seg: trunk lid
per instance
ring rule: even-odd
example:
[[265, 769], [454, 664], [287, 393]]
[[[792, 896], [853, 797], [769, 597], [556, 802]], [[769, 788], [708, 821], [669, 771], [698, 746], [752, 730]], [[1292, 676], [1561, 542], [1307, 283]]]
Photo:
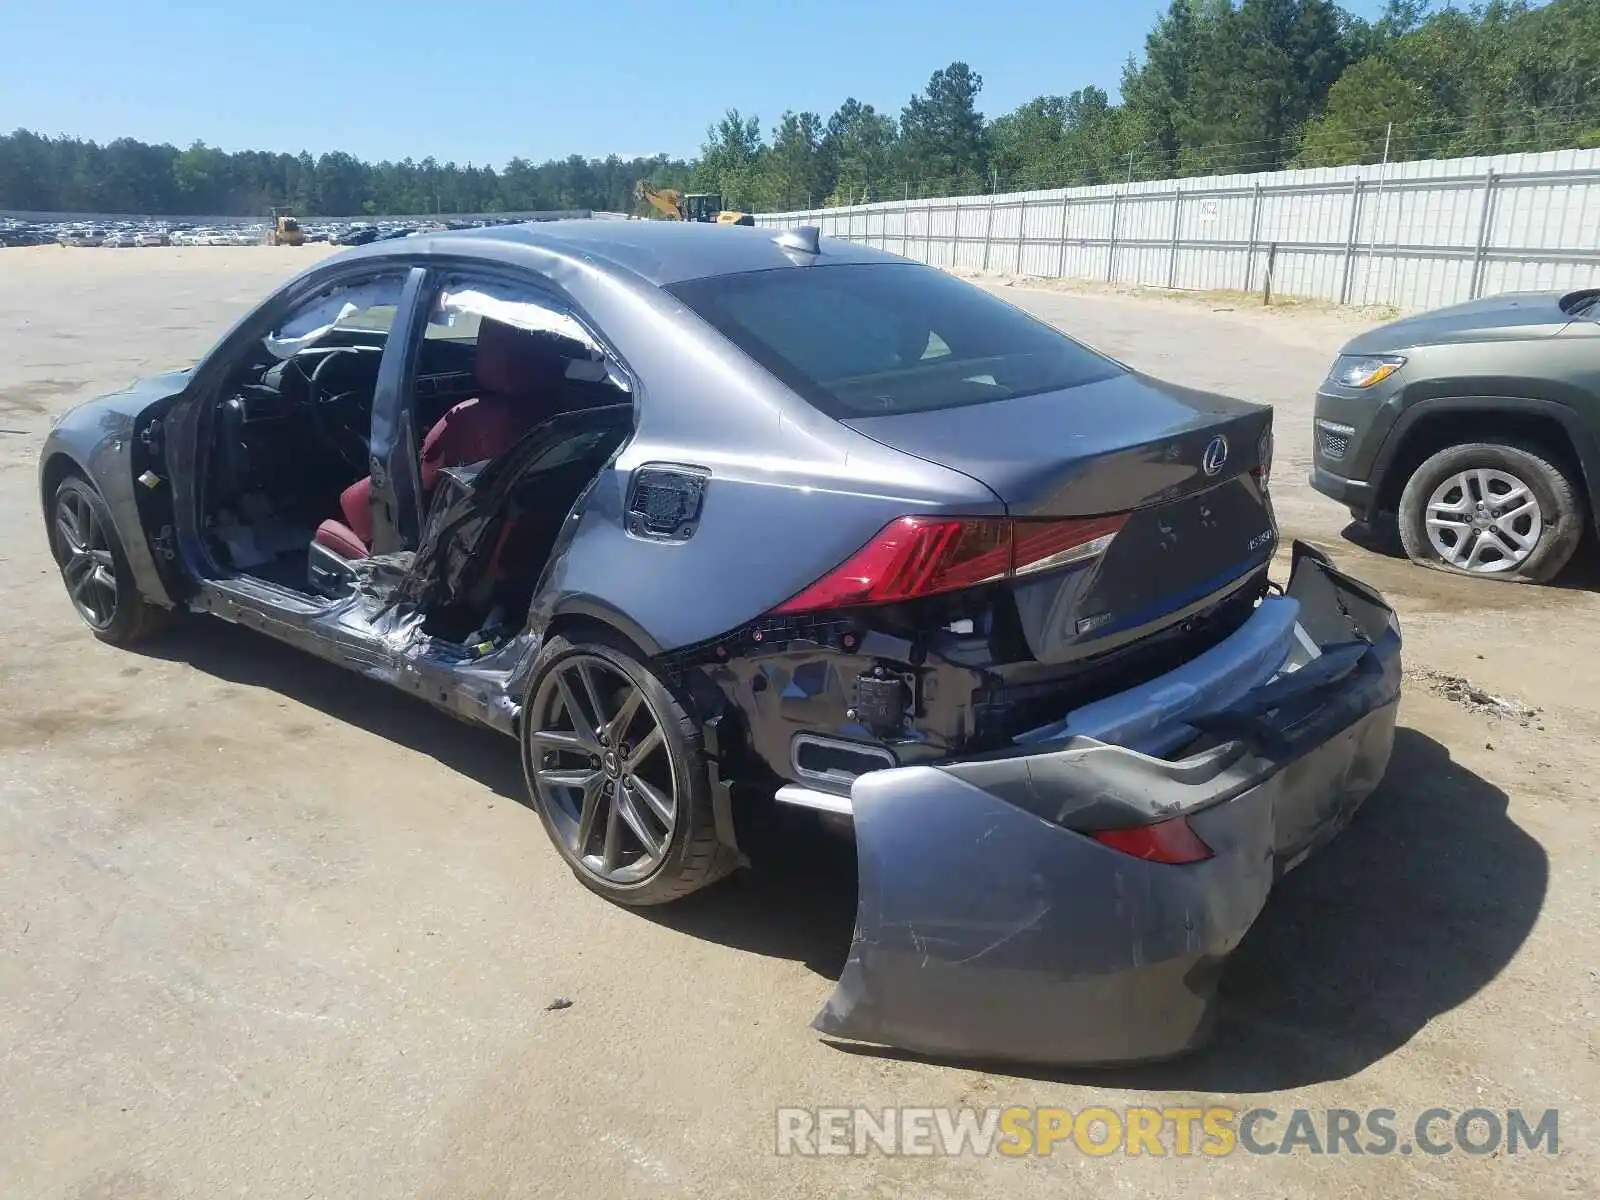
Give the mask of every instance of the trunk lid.
[[1009, 585], [1030, 651], [1041, 662], [1061, 662], [1113, 648], [1184, 619], [1242, 580], [1265, 568], [1276, 545], [1276, 529], [1266, 488], [1255, 475], [1272, 413], [1266, 406], [1160, 383], [1131, 372], [1066, 390], [936, 411], [845, 419], [845, 425], [883, 444], [960, 471], [992, 489], [1015, 519], [1047, 519], [1127, 514], [1127, 521], [1102, 555], [1058, 570], [1020, 576]]

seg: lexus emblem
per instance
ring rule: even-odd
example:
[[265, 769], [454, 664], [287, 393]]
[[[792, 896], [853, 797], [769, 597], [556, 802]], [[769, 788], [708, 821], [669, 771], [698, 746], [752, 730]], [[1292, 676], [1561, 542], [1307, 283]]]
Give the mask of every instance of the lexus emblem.
[[1219, 435], [1211, 439], [1205, 449], [1201, 465], [1206, 476], [1215, 476], [1223, 467], [1227, 461], [1229, 449], [1228, 442], [1225, 436]]

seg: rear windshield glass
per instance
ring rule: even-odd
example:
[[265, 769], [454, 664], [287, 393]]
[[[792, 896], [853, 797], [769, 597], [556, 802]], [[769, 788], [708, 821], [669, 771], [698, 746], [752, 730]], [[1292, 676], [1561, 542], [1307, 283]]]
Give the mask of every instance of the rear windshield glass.
[[846, 264], [707, 277], [678, 284], [668, 290], [809, 402], [837, 419], [944, 409], [1075, 387], [1119, 373], [1123, 368], [1001, 300], [940, 270], [908, 264]]

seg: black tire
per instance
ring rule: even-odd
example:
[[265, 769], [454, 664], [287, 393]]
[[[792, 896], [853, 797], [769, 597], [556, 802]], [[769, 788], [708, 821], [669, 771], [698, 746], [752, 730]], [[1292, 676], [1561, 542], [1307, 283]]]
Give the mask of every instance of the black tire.
[[[700, 728], [678, 697], [640, 659], [638, 652], [619, 636], [597, 628], [572, 639], [559, 635], [550, 638], [537, 655], [522, 712], [520, 741], [526, 786], [551, 840], [580, 881], [603, 898], [638, 908], [672, 902], [716, 882], [734, 868], [733, 856], [718, 842]], [[584, 768], [569, 769], [585, 752], [565, 747], [553, 750], [544, 738], [555, 729], [545, 722], [571, 720], [563, 702], [560, 717], [550, 710], [559, 695], [557, 676], [584, 672], [600, 677], [596, 688], [584, 691], [569, 683], [576, 702], [588, 714], [596, 693], [624, 680], [643, 694], [641, 708], [660, 731], [663, 761], [652, 764], [657, 786], [669, 778], [674, 786], [675, 818], [654, 866], [639, 878], [617, 879], [603, 874], [605, 853], [580, 854], [580, 847], [593, 847], [597, 836], [608, 852], [610, 823], [620, 801], [638, 819], [644, 810], [631, 785], [639, 783], [628, 764], [612, 765], [630, 731], [648, 728], [637, 715], [612, 739], [603, 766], [589, 773], [602, 775], [603, 794], [590, 801], [587, 791], [573, 785], [550, 785], [549, 776], [579, 776]], [[600, 697], [601, 718], [622, 716], [605, 710], [609, 699], [618, 710], [629, 697], [614, 690]], [[626, 838], [638, 842], [641, 864], [651, 856], [631, 824], [619, 816]], [[590, 837], [583, 838], [583, 815], [591, 802], [604, 809], [591, 820]], [[589, 721], [603, 735], [603, 722]]]
[[[148, 603], [138, 589], [108, 507], [94, 486], [75, 474], [62, 481], [52, 498], [47, 527], [51, 549], [74, 609], [99, 640], [118, 647], [130, 647], [171, 624], [171, 611]], [[94, 582], [74, 595], [74, 582], [82, 584], [84, 566], [88, 565], [90, 575], [107, 563], [84, 562], [84, 552], [108, 557], [114, 590]], [[72, 541], [75, 529], [79, 538], [75, 551]], [[94, 600], [82, 598], [93, 592]]]
[[[1401, 497], [1398, 516], [1399, 534], [1405, 552], [1413, 562], [1469, 577], [1528, 583], [1548, 583], [1566, 566], [1582, 540], [1588, 516], [1581, 486], [1543, 449], [1534, 444], [1508, 443], [1466, 443], [1448, 447], [1425, 460], [1408, 479]], [[1449, 562], [1429, 538], [1425, 510], [1436, 489], [1459, 473], [1481, 469], [1500, 472], [1524, 483], [1537, 503], [1542, 526], [1536, 543], [1520, 563], [1500, 569], [1464, 569]]]

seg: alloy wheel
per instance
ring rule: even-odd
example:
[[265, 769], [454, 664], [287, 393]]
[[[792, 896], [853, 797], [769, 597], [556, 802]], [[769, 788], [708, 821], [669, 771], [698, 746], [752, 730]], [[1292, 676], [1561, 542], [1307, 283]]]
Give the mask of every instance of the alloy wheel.
[[1424, 513], [1425, 532], [1434, 550], [1445, 563], [1465, 571], [1486, 574], [1513, 571], [1522, 564], [1537, 547], [1544, 528], [1539, 502], [1527, 484], [1516, 476], [1500, 469], [1476, 468], [1455, 473], [1441, 482], [1430, 495]]
[[528, 772], [541, 804], [576, 863], [600, 880], [617, 885], [636, 884], [650, 877], [660, 865], [676, 829], [680, 807], [671, 748], [647, 696], [623, 671], [597, 655], [581, 653], [559, 660], [539, 684], [529, 716], [533, 731], [528, 736]]
[[62, 493], [57, 502], [54, 525], [53, 550], [70, 597], [82, 618], [95, 630], [106, 630], [115, 619], [119, 602], [114, 562], [108, 535], [88, 496], [82, 490], [70, 489]]

